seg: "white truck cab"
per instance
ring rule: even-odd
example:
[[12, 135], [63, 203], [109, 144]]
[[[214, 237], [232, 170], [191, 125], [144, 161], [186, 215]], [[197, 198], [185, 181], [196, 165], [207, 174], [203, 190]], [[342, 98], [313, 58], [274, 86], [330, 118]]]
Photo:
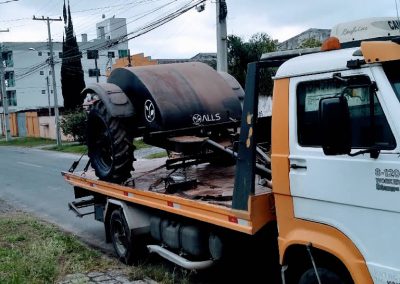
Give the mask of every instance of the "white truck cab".
[[[400, 41], [398, 37], [388, 41], [363, 41], [361, 46], [315, 53], [296, 57], [285, 62], [277, 71], [275, 82], [288, 81], [288, 127], [289, 191], [292, 199], [293, 217], [311, 224], [309, 235], [316, 234], [321, 228], [311, 229], [314, 224], [323, 224], [339, 232], [351, 245], [330, 248], [339, 259], [345, 264], [356, 283], [368, 283], [358, 281], [354, 267], [346, 257], [347, 253], [340, 250], [354, 249], [361, 254], [373, 283], [392, 284], [400, 284], [400, 80]], [[380, 18], [372, 21], [359, 21], [350, 25], [338, 25], [332, 32], [348, 44], [356, 45], [368, 35], [368, 30], [374, 37], [383, 38], [381, 31], [392, 25], [394, 33], [398, 33], [399, 23], [396, 19]], [[295, 242], [291, 237], [290, 228], [281, 225], [284, 219], [280, 215], [280, 197], [276, 198], [278, 221], [280, 228], [280, 253], [285, 254], [286, 243]], [[282, 102], [274, 103], [279, 95], [277, 91], [274, 95], [273, 114], [276, 107], [282, 111]], [[345, 110], [337, 107], [340, 101], [345, 102]], [[336, 100], [335, 107], [324, 107]], [[324, 247], [328, 241], [324, 240], [320, 247]], [[313, 245], [318, 247], [318, 240], [314, 240]], [[274, 158], [279, 161], [282, 152]], [[273, 127], [277, 127], [279, 123], [274, 123], [273, 115]], [[273, 174], [280, 169], [273, 169]]]

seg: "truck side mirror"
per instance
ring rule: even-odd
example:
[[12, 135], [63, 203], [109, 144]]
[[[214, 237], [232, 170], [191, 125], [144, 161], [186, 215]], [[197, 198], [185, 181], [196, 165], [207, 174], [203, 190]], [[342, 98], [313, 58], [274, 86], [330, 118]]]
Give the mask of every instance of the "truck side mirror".
[[349, 154], [351, 151], [351, 129], [349, 108], [345, 97], [341, 96], [337, 97], [322, 98], [319, 103], [319, 113], [320, 129], [322, 137], [322, 142], [323, 150], [325, 155], [334, 155]]

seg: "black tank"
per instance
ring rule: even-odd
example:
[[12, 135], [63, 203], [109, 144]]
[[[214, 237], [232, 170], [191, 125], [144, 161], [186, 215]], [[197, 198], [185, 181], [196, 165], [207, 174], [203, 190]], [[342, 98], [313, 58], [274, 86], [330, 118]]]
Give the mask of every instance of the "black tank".
[[242, 111], [240, 101], [243, 91], [239, 84], [232, 87], [233, 77], [227, 78], [205, 64], [196, 62], [183, 63], [149, 66], [120, 68], [113, 70], [108, 79], [108, 83], [113, 83], [119, 86], [131, 100], [137, 114], [137, 120], [138, 126], [145, 126], [151, 131], [161, 131], [212, 125], [230, 123], [234, 120], [240, 120]]

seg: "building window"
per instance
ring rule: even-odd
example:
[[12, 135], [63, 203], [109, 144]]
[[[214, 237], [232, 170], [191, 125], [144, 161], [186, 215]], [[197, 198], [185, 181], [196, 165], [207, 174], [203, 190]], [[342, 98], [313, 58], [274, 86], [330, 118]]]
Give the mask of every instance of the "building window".
[[50, 94], [53, 94], [53, 90], [49, 91], [52, 93]]
[[128, 50], [118, 50], [118, 54], [119, 58], [129, 57], [128, 56]]
[[12, 67], [14, 66], [13, 61], [12, 51], [4, 51], [6, 52], [2, 52], [2, 58], [5, 64], [5, 67]]
[[90, 69], [88, 70], [89, 74], [89, 77], [93, 77], [100, 76], [100, 70], [98, 69]]
[[99, 28], [98, 26], [98, 38], [103, 39], [105, 39], [105, 28], [104, 26], [100, 26]]
[[40, 50], [38, 53], [38, 56], [42, 56], [42, 52]]
[[[382, 108], [375, 93], [373, 100], [373, 113], [371, 113], [370, 94], [369, 87], [365, 86], [354, 88], [348, 88], [336, 80], [331, 79], [323, 80], [303, 82], [298, 85], [297, 90], [298, 141], [300, 145], [308, 147], [322, 147], [319, 120], [319, 103], [322, 98], [339, 96], [343, 95], [346, 99], [349, 107], [352, 138], [352, 148], [366, 148], [371, 147], [377, 144], [381, 145], [386, 149], [394, 149], [396, 146], [396, 142]], [[365, 76], [356, 76], [363, 79], [370, 80]]]
[[40, 75], [44, 75], [44, 71], [40, 71]]
[[17, 106], [17, 104], [16, 91], [14, 90], [12, 91], [7, 91], [8, 105], [11, 106]]
[[87, 50], [87, 59], [97, 59], [99, 58], [99, 54], [98, 50]]
[[14, 72], [12, 71], [8, 72], [6, 72], [5, 75], [5, 79], [6, 87], [15, 87], [15, 81]]
[[108, 54], [108, 58], [115, 58], [115, 52], [111, 51], [109, 51]]
[[51, 75], [52, 74], [50, 69], [49, 71], [49, 75]]
[[50, 52], [47, 52], [47, 55], [50, 56]]
[[61, 52], [59, 52], [59, 58], [62, 58], [63, 57], [63, 53]]
[[41, 91], [42, 94], [46, 94], [46, 91], [44, 90]]

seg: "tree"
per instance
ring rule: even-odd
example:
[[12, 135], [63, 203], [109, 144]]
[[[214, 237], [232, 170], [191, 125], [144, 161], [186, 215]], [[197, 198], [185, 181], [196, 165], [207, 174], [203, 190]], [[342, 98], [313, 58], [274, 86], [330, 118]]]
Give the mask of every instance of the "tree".
[[229, 35], [227, 39], [228, 59], [228, 69], [229, 73], [237, 79], [242, 86], [244, 86], [246, 74], [246, 68], [249, 61], [249, 56], [247, 47], [245, 43], [240, 37], [233, 35]]
[[323, 44], [317, 39], [312, 37], [304, 40], [303, 40], [299, 47], [300, 48], [310, 48], [319, 47]]
[[86, 142], [87, 116], [86, 112], [83, 108], [79, 109], [77, 107], [77, 109], [68, 112], [68, 113], [64, 114], [61, 120], [60, 125], [61, 128], [64, 135], [69, 135], [73, 137], [75, 141], [82, 143]]
[[[227, 40], [228, 52], [228, 63], [229, 73], [236, 78], [241, 85], [245, 88], [245, 83], [248, 63], [260, 60], [261, 56], [263, 53], [275, 51], [278, 43], [278, 41], [273, 39], [265, 33], [257, 33], [252, 35], [248, 42], [246, 42], [240, 37], [233, 35], [229, 35]], [[271, 70], [262, 71], [261, 77], [262, 76], [260, 88], [260, 92], [264, 94], [270, 95], [272, 91], [271, 76]]]
[[69, 2], [68, 3], [68, 12], [66, 9], [64, 0], [63, 13], [65, 28], [65, 36], [63, 39], [63, 47], [62, 58], [61, 75], [62, 93], [64, 100], [64, 109], [70, 111], [82, 105], [84, 98], [81, 94], [81, 91], [85, 88], [84, 75], [81, 62], [81, 58], [82, 56], [78, 46], [76, 38], [74, 34]]

